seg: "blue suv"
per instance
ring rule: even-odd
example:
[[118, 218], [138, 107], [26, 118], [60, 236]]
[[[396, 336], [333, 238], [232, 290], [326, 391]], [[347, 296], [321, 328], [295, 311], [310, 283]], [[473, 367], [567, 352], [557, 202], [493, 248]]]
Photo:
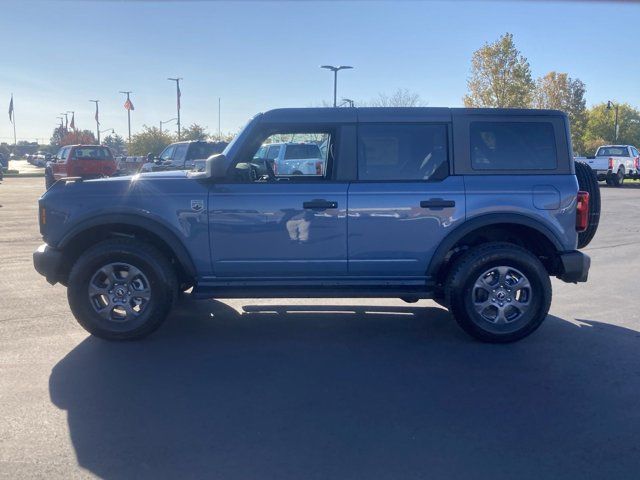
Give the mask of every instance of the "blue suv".
[[[463, 329], [479, 340], [494, 342], [517, 341], [534, 331], [546, 317], [551, 301], [550, 275], [567, 282], [586, 282], [591, 260], [577, 249], [594, 237], [599, 211], [599, 191], [592, 174], [573, 160], [566, 114], [547, 110], [420, 108], [307, 108], [274, 110], [255, 116], [222, 153], [209, 158], [201, 172], [170, 171], [84, 181], [70, 178], [59, 181], [39, 199], [40, 229], [45, 242], [34, 254], [35, 269], [50, 282], [66, 284], [70, 308], [80, 324], [92, 334], [110, 340], [141, 338], [160, 326], [180, 292], [192, 288], [194, 298], [273, 297], [398, 297], [408, 302], [431, 298], [449, 310]], [[279, 143], [316, 144], [321, 152], [323, 169], [307, 173], [281, 174], [267, 155], [262, 170], [255, 165], [256, 154], [264, 146]]]

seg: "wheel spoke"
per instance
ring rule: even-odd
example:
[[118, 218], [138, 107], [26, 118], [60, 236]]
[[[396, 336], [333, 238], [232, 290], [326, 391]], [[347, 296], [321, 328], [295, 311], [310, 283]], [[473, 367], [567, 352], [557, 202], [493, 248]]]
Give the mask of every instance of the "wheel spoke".
[[110, 264], [101, 268], [100, 271], [101, 272], [105, 275], [108, 281], [109, 285], [111, 285], [118, 280], [114, 267], [114, 264]]
[[490, 298], [486, 300], [481, 302], [474, 302], [474, 306], [477, 312], [481, 314], [485, 309], [493, 304]]
[[98, 295], [103, 295], [108, 297], [108, 291], [109, 287], [107, 286], [103, 287], [99, 286], [94, 283], [90, 283], [89, 286], [89, 293], [90, 297], [94, 297]]
[[508, 322], [507, 317], [506, 319], [505, 310], [507, 310], [503, 307], [497, 307], [497, 315], [494, 321], [494, 323], [499, 324], [503, 324]]
[[141, 275], [141, 271], [137, 268], [134, 266], [129, 266], [128, 270], [128, 274], [126, 278], [127, 279], [127, 283], [131, 284], [132, 281], [137, 277]]
[[97, 309], [97, 312], [103, 319], [108, 320], [112, 320], [112, 313], [114, 306], [114, 305], [109, 302], [106, 306], [100, 309]]
[[504, 285], [506, 284], [507, 274], [510, 268], [502, 266], [496, 269], [498, 272], [498, 285]]

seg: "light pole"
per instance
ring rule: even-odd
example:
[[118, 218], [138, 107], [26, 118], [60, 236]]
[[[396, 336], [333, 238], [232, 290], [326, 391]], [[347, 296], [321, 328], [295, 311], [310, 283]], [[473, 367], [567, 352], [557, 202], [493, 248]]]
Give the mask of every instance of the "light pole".
[[99, 100], [88, 100], [91, 102], [95, 103], [96, 107], [95, 118], [96, 122], [97, 140], [97, 144], [100, 145], [100, 132], [99, 127], [100, 129], [99, 116]]
[[66, 130], [68, 130], [68, 112], [64, 113], [61, 113], [61, 115], [63, 115], [65, 119], [64, 128]]
[[615, 104], [611, 101], [607, 101], [607, 110], [611, 110], [612, 107], [616, 108], [615, 109], [615, 113], [614, 132], [614, 142], [617, 142], [618, 136], [618, 113], [619, 105]]
[[179, 77], [177, 78], [168, 78], [169, 81], [175, 81], [176, 83], [177, 106], [177, 118], [178, 136], [178, 140], [180, 140], [181, 134], [180, 111], [181, 107], [181, 103], [180, 99], [181, 97], [180, 84], [180, 80], [182, 80], [183, 79]]
[[65, 119], [62, 117], [56, 117], [60, 122], [60, 127], [61, 131], [64, 131], [63, 120]]
[[354, 108], [355, 106], [354, 100], [348, 98], [344, 98], [343, 97], [341, 106], [346, 104], [349, 105], [350, 108]]
[[120, 91], [119, 93], [125, 94], [126, 96], [125, 109], [127, 110], [128, 122], [128, 139], [129, 145], [131, 142], [131, 122], [130, 113], [134, 108], [132, 103], [130, 100], [130, 94], [134, 92], [130, 91]]
[[345, 69], [351, 69], [354, 67], [350, 66], [337, 66], [327, 65], [323, 65], [319, 68], [327, 69], [333, 71], [334, 75], [334, 90], [333, 103], [333, 107], [337, 107], [337, 77], [338, 71]]
[[172, 118], [172, 119], [165, 121], [160, 121], [160, 134], [162, 134], [162, 126], [165, 124], [167, 124], [173, 121], [175, 121], [178, 119], [176, 118]]

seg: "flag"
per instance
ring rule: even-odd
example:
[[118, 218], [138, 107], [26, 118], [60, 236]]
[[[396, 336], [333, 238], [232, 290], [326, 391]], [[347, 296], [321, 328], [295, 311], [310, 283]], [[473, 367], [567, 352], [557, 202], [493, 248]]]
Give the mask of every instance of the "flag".
[[13, 100], [13, 95], [11, 95], [11, 98], [8, 112], [10, 121], [11, 123], [13, 120], [14, 105]]
[[72, 130], [75, 130], [74, 113], [72, 113], [72, 118], [70, 123], [69, 126]]
[[128, 97], [124, 105], [124, 107], [125, 109], [130, 111], [135, 109], [133, 104], [129, 98]]
[[180, 100], [181, 96], [181, 92], [178, 83], [177, 88], [177, 109], [180, 110], [181, 106]]

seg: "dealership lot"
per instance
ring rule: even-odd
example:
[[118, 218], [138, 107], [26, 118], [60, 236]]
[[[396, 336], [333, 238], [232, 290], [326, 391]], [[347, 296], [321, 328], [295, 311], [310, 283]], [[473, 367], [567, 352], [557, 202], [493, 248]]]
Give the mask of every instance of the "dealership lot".
[[426, 301], [410, 305], [397, 300], [316, 299], [201, 301], [194, 306], [178, 308], [159, 332], [143, 342], [114, 344], [91, 338], [71, 318], [63, 286], [50, 286], [32, 268], [31, 253], [41, 242], [37, 226], [37, 199], [44, 189], [44, 178], [8, 178], [0, 186], [0, 478], [31, 477], [64, 478], [84, 477], [195, 478], [514, 478], [634, 478], [640, 468], [640, 315], [636, 303], [640, 265], [640, 184], [631, 182], [619, 189], [603, 187], [602, 223], [593, 243], [585, 250], [593, 258], [589, 283], [572, 286], [555, 281], [551, 315], [537, 333], [517, 344], [487, 345], [471, 341], [436, 304]]

